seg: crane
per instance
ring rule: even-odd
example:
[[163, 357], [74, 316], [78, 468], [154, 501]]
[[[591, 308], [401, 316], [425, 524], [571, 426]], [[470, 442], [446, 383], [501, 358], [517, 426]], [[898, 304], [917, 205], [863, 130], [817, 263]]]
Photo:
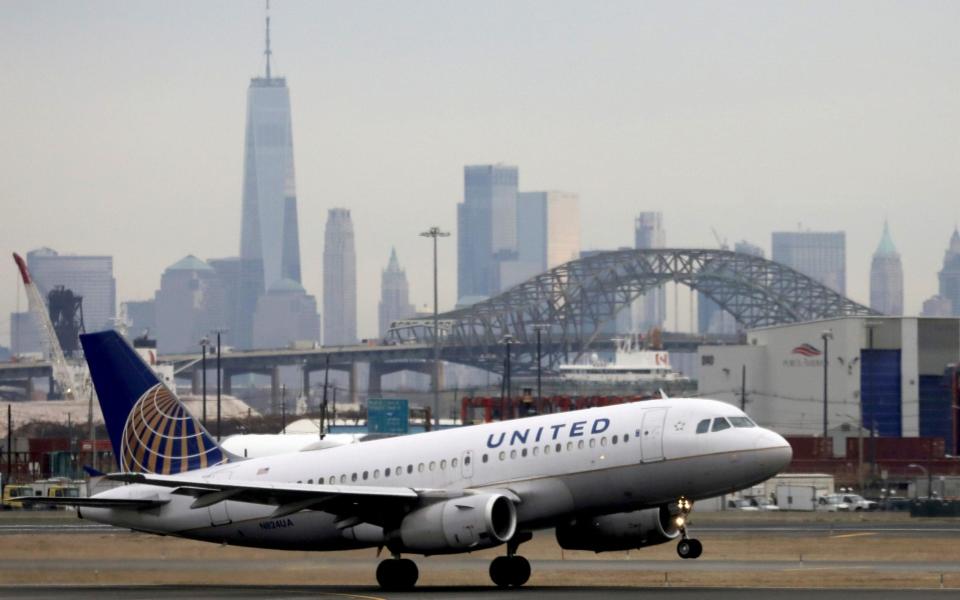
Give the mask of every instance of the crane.
[[74, 384], [73, 375], [68, 365], [54, 328], [49, 316], [46, 304], [38, 287], [31, 277], [26, 264], [22, 257], [14, 252], [13, 256], [21, 275], [28, 297], [29, 308], [41, 329], [43, 336], [47, 341], [49, 346], [49, 355], [53, 378], [64, 398], [70, 400], [74, 399], [76, 389]]

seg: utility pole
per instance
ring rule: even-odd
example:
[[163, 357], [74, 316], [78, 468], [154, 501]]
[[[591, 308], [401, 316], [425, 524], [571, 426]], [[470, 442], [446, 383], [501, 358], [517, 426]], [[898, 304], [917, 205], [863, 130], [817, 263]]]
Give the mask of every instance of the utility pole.
[[219, 443], [221, 436], [221, 381], [222, 377], [221, 358], [221, 334], [228, 330], [222, 329], [217, 329], [215, 332], [217, 337], [216, 340], [217, 347], [216, 358], [217, 382], [217, 399], [216, 430], [216, 438]]
[[438, 317], [438, 237], [448, 237], [451, 233], [441, 231], [440, 227], [434, 226], [424, 232], [420, 232], [419, 236], [432, 238], [433, 242], [433, 298], [434, 302], [433, 309], [433, 350], [434, 368], [432, 380], [433, 384], [433, 413], [435, 425], [439, 428], [439, 390], [440, 356]]
[[[326, 355], [322, 401], [321, 410], [321, 418], [319, 428], [319, 434], [321, 441], [325, 435], [325, 419], [327, 408], [328, 381], [330, 362], [330, 355], [328, 352]], [[334, 410], [334, 420], [335, 418], [335, 408]], [[335, 406], [335, 399], [334, 401], [334, 408]]]
[[[202, 370], [202, 424], [205, 429], [207, 425], [207, 405], [206, 364], [207, 347], [209, 343], [209, 339], [205, 336], [200, 342], [202, 350], [201, 368]], [[218, 381], [219, 379], [219, 371], [218, 373]]]
[[829, 330], [824, 330], [821, 335], [823, 342], [823, 363], [824, 367], [823, 372], [823, 438], [828, 439], [828, 373], [829, 359], [828, 350], [829, 340], [833, 338], [833, 333]]
[[7, 410], [7, 470], [6, 477], [4, 481], [4, 485], [8, 485], [10, 481], [12, 474], [13, 441], [12, 430], [13, 432], [12, 421], [12, 405], [8, 403]]
[[745, 363], [742, 367], [741, 390], [741, 410], [745, 412], [746, 398], [746, 366]]

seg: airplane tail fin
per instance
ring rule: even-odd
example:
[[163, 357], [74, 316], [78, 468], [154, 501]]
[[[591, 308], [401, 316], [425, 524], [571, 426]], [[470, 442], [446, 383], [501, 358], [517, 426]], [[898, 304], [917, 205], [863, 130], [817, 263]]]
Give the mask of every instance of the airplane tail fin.
[[226, 462], [231, 458], [217, 443], [123, 338], [114, 330], [81, 335], [80, 339], [102, 410], [115, 456], [122, 471], [161, 474], [177, 474]]

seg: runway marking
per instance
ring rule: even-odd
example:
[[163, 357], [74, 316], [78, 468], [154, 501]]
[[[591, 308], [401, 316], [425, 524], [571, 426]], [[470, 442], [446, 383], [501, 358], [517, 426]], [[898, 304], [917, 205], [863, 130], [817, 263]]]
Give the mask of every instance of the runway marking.
[[860, 533], [850, 533], [838, 535], [829, 536], [830, 539], [850, 538], [854, 537], [869, 536], [876, 534], [873, 532], [864, 532]]
[[353, 598], [361, 600], [387, 600], [383, 597], [360, 595], [343, 593], [335, 593], [331, 592], [327, 594], [329, 595], [342, 597], [349, 598]]

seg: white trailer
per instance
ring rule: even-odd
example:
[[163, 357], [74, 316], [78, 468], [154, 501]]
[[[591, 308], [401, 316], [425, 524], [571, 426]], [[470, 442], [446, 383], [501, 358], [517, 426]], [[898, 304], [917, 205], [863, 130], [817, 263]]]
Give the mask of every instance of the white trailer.
[[817, 488], [813, 485], [783, 484], [779, 484], [776, 489], [776, 495], [777, 505], [781, 510], [812, 511], [816, 510], [817, 498]]

